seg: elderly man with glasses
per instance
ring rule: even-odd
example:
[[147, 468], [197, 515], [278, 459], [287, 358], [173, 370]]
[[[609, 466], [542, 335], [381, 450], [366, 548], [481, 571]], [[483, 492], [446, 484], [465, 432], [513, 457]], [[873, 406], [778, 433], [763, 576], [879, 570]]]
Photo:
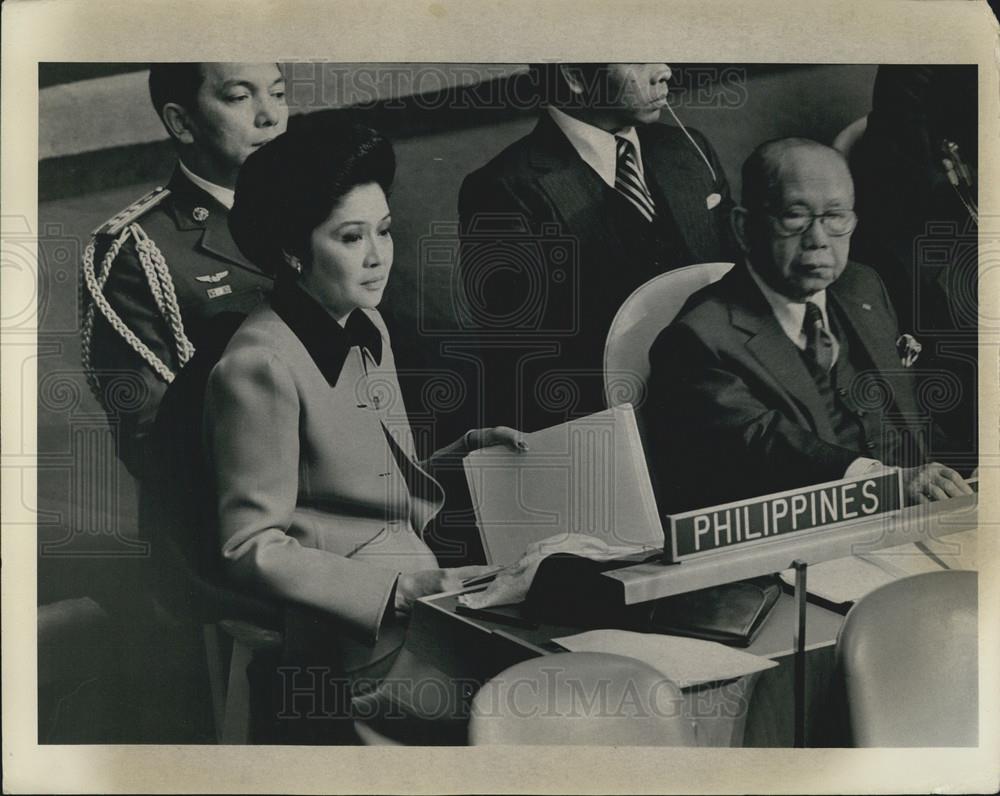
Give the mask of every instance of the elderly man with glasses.
[[931, 460], [931, 454], [945, 449], [933, 428], [933, 419], [917, 401], [910, 369], [919, 344], [909, 335], [901, 335], [884, 286], [872, 268], [847, 260], [855, 223], [853, 183], [847, 164], [837, 151], [809, 139], [793, 138], [766, 142], [752, 153], [743, 166], [743, 205], [732, 210], [732, 226], [745, 258], [719, 282], [695, 294], [651, 349], [650, 401], [645, 406], [663, 509], [676, 512], [861, 474], [882, 465], [903, 466], [905, 497], [910, 504], [970, 493], [970, 488], [956, 471]]

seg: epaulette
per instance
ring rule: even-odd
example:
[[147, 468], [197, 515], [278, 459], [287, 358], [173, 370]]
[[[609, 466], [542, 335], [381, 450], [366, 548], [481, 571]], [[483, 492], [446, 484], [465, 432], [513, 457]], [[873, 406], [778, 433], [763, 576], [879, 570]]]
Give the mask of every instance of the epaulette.
[[170, 194], [170, 190], [161, 186], [158, 186], [131, 204], [103, 223], [92, 232], [92, 236], [103, 235], [117, 236], [123, 228], [134, 221], [150, 209], [154, 207]]

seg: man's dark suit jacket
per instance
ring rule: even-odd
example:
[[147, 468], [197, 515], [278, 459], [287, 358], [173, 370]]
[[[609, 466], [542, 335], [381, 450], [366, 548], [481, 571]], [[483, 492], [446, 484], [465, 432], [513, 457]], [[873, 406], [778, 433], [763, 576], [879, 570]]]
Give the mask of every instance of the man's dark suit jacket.
[[[529, 430], [604, 409], [602, 371], [605, 339], [615, 313], [632, 291], [659, 273], [692, 263], [733, 259], [734, 249], [729, 229], [730, 191], [720, 162], [704, 135], [690, 131], [712, 163], [717, 179], [679, 127], [655, 124], [637, 126], [646, 181], [657, 206], [666, 245], [654, 250], [637, 236], [622, 234], [629, 224], [612, 223], [623, 202], [582, 159], [548, 113], [544, 112], [534, 130], [464, 180], [458, 201], [463, 234], [462, 287], [475, 305], [486, 308], [485, 313], [457, 308], [464, 327], [480, 333], [487, 386], [485, 424], [518, 424]], [[507, 245], [508, 259], [491, 244]], [[718, 204], [709, 208], [708, 196], [718, 194]]]
[[[779, 325], [770, 306], [743, 264], [736, 267], [723, 279], [695, 294], [674, 322], [659, 335], [650, 352], [650, 395], [645, 420], [653, 442], [652, 458], [663, 511], [677, 512], [841, 478], [852, 461], [865, 454], [839, 445], [821, 394], [801, 355]], [[910, 460], [884, 463], [903, 466], [921, 463], [924, 453], [920, 430], [914, 424], [920, 415], [910, 371], [901, 367], [895, 344], [899, 334], [895, 314], [882, 282], [871, 268], [850, 261], [839, 279], [827, 291], [827, 300], [836, 309], [859, 380], [847, 389], [868, 412], [882, 413], [882, 421], [908, 432], [919, 444], [900, 453]]]

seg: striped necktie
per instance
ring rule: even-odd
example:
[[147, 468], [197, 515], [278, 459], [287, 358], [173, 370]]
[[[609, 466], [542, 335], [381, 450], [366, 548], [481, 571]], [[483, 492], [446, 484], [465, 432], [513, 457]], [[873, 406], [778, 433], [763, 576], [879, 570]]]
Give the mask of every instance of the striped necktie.
[[806, 338], [806, 354], [820, 369], [824, 373], [829, 372], [832, 366], [836, 356], [834, 339], [824, 324], [821, 310], [817, 304], [808, 300], [805, 304], [805, 312], [802, 330]]
[[628, 199], [644, 217], [648, 221], [652, 221], [656, 214], [655, 205], [639, 171], [634, 144], [629, 140], [620, 136], [616, 136], [617, 160], [615, 183], [616, 190]]

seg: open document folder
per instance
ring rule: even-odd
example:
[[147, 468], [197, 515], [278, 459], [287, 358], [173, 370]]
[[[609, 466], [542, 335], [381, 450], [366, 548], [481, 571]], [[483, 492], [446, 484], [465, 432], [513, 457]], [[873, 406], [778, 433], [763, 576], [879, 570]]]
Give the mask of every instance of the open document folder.
[[464, 467], [488, 564], [504, 566], [517, 562], [530, 544], [561, 534], [583, 534], [596, 537], [609, 545], [642, 548], [661, 548], [664, 537], [632, 406], [626, 404], [570, 422], [525, 435], [529, 451], [517, 454], [500, 445], [477, 451], [464, 458]]

